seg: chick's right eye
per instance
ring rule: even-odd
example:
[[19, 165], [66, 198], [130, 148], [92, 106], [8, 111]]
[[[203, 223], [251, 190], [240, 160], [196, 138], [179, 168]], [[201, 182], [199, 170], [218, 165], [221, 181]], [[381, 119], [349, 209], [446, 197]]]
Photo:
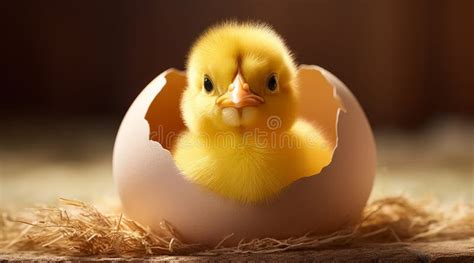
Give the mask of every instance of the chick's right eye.
[[204, 79], [203, 84], [204, 88], [206, 91], [206, 92], [210, 93], [213, 89], [213, 84], [211, 80], [208, 76], [205, 76]]
[[274, 92], [277, 88], [278, 84], [276, 75], [272, 74], [269, 78], [267, 83], [267, 87], [270, 91]]

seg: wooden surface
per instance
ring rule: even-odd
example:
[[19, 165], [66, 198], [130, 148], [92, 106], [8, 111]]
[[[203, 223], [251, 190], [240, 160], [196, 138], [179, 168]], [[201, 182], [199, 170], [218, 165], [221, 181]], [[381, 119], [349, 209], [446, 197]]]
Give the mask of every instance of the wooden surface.
[[376, 244], [336, 249], [332, 249], [312, 251], [301, 251], [266, 254], [245, 254], [210, 256], [163, 256], [140, 258], [93, 257], [65, 257], [49, 255], [20, 254], [10, 255], [0, 255], [0, 262], [48, 261], [78, 261], [101, 262], [132, 261], [139, 262], [144, 261], [151, 262], [174, 261], [194, 262], [195, 261], [231, 261], [270, 262], [300, 262], [304, 261], [311, 262], [414, 262], [474, 262], [474, 240], [468, 241], [448, 241], [432, 243], [392, 244]]
[[[0, 129], [0, 208], [10, 208], [27, 207], [35, 204], [56, 203], [58, 196], [93, 203], [100, 208], [105, 207], [110, 208], [110, 203], [117, 203], [117, 196], [112, 178], [111, 161], [113, 145], [118, 125], [105, 121], [100, 122], [46, 122], [40, 125], [33, 125], [28, 122], [12, 123], [4, 124], [9, 129]], [[474, 152], [474, 122], [465, 122], [457, 120], [435, 122], [417, 133], [402, 133], [395, 131], [376, 131], [376, 137], [378, 160], [377, 174], [371, 196], [372, 200], [387, 196], [405, 195], [416, 200], [433, 197], [443, 205], [448, 205], [461, 201], [474, 204], [474, 178], [473, 174]]]
[[[0, 208], [13, 209], [39, 204], [55, 203], [58, 197], [71, 198], [93, 203], [100, 209], [106, 208], [110, 210], [118, 203], [111, 175], [111, 152], [117, 126], [104, 123], [61, 124], [61, 127], [47, 123], [40, 127], [36, 127], [25, 125], [8, 125], [11, 130], [0, 130], [0, 202]], [[376, 137], [378, 149], [378, 171], [371, 198], [375, 199], [388, 195], [404, 194], [415, 200], [433, 196], [439, 203], [440, 207], [448, 206], [459, 201], [474, 204], [473, 156], [474, 126], [472, 122], [439, 122], [418, 133], [406, 134], [395, 132], [378, 132]], [[450, 241], [433, 243], [397, 244], [384, 244], [313, 251], [305, 251], [258, 255], [224, 255], [208, 257], [200, 256], [168, 256], [145, 258], [150, 261], [219, 261], [223, 260], [254, 261], [311, 261], [322, 262], [345, 261], [372, 262], [474, 262], [474, 236], [472, 241]], [[78, 260], [99, 261], [112, 261], [123, 259], [98, 257], [74, 258], [22, 253], [11, 255], [0, 253], [0, 262], [29, 260], [74, 261]]]

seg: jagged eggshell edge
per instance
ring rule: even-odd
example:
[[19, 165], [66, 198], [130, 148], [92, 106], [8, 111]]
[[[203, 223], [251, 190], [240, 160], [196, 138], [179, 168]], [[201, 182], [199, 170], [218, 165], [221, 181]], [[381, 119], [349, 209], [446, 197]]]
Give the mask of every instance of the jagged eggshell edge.
[[167, 70], [154, 79], [140, 94], [132, 104], [121, 124], [114, 147], [113, 164], [114, 179], [125, 212], [127, 216], [160, 232], [160, 221], [165, 220], [172, 224], [187, 242], [214, 245], [231, 233], [235, 234], [226, 243], [234, 244], [242, 239], [260, 238], [264, 237], [283, 238], [305, 235], [308, 231], [317, 234], [326, 234], [357, 222], [370, 194], [375, 174], [376, 159], [375, 144], [370, 126], [362, 109], [354, 96], [342, 82], [329, 72], [317, 66], [303, 65], [299, 69], [298, 76], [303, 95], [302, 105], [302, 113], [307, 120], [316, 120], [325, 112], [323, 99], [317, 105], [312, 98], [318, 94], [318, 89], [328, 89], [341, 104], [326, 122], [330, 123], [332, 118], [336, 118], [334, 127], [326, 127], [328, 134], [334, 134], [336, 143], [332, 162], [317, 175], [300, 179], [287, 187], [271, 202], [259, 205], [244, 205], [224, 198], [186, 180], [176, 166], [170, 152], [152, 138], [155, 134], [150, 134], [149, 122], [145, 119], [150, 107], [165, 86], [169, 86], [171, 98], [162, 99], [160, 108], [152, 112], [170, 120], [165, 132], [178, 132], [184, 128], [179, 111], [179, 105], [169, 104], [179, 102], [179, 96], [186, 81], [184, 73], [174, 69]]

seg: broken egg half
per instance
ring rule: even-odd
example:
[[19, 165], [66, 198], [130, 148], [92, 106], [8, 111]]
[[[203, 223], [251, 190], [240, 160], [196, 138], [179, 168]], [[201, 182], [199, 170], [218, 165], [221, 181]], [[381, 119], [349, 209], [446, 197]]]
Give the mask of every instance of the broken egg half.
[[226, 240], [226, 244], [235, 244], [242, 239], [265, 238], [285, 238], [301, 236], [310, 232], [314, 234], [327, 234], [357, 223], [371, 191], [375, 174], [376, 160], [375, 144], [370, 126], [362, 109], [354, 96], [344, 84], [329, 72], [317, 66], [303, 65], [298, 68], [298, 83], [300, 91], [300, 117], [317, 124], [334, 149], [331, 163], [318, 174], [299, 179], [283, 189], [277, 196], [268, 202], [260, 204], [243, 204], [223, 197], [187, 180], [177, 167], [170, 150], [177, 137], [185, 128], [180, 111], [180, 97], [186, 85], [186, 73], [173, 69], [167, 70], [154, 79], [133, 102], [122, 122], [115, 142], [113, 160], [113, 172], [125, 215], [159, 232], [161, 223], [164, 219], [175, 228], [185, 242], [214, 245], [230, 234], [234, 235]]

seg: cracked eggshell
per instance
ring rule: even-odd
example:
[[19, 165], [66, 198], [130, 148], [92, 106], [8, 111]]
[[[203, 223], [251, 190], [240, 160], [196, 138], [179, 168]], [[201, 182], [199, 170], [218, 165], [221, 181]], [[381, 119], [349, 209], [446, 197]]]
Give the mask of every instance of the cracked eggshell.
[[169, 149], [177, 135], [185, 128], [179, 110], [180, 96], [186, 84], [185, 73], [172, 69], [165, 71], [150, 83], [135, 100], [123, 120], [117, 136], [114, 149], [113, 166], [114, 177], [125, 213], [130, 218], [159, 231], [160, 221], [165, 220], [172, 224], [186, 242], [214, 245], [230, 234], [234, 234], [225, 244], [234, 244], [243, 238], [247, 239], [268, 237], [281, 238], [300, 236], [310, 232], [317, 234], [326, 234], [356, 223], [359, 219], [371, 191], [375, 172], [376, 160], [375, 145], [371, 129], [364, 113], [356, 99], [343, 83], [330, 73], [320, 67], [303, 65], [299, 67], [298, 77], [301, 101], [300, 113], [304, 119], [316, 122], [335, 147], [332, 162], [318, 174], [300, 179], [285, 188], [278, 196], [268, 203], [257, 205], [245, 205], [219, 196], [185, 179], [175, 164]]

